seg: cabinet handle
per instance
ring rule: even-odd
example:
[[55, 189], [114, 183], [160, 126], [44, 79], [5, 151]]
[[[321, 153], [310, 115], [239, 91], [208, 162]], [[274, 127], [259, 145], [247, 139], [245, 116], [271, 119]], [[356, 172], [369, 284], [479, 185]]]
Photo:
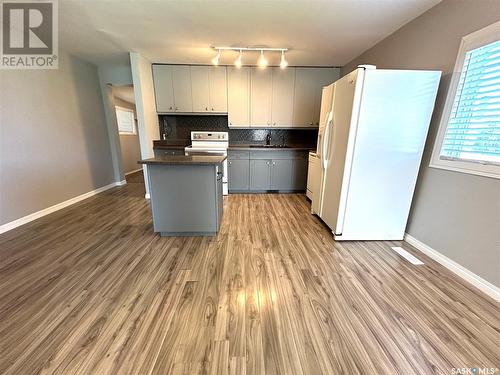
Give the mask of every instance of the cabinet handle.
[[176, 112], [178, 109], [178, 107], [175, 107]]
[[270, 164], [269, 160], [268, 162], [266, 162], [267, 165], [271, 165]]
[[210, 109], [213, 111], [214, 111], [214, 108]]
[[230, 161], [227, 163], [231, 165], [232, 163], [232, 161]]
[[208, 111], [208, 107], [206, 107], [205, 110]]
[[171, 110], [174, 108], [171, 106], [168, 108]]
[[308, 125], [312, 126], [314, 124], [312, 122]]
[[274, 162], [271, 164], [274, 166], [277, 164]]

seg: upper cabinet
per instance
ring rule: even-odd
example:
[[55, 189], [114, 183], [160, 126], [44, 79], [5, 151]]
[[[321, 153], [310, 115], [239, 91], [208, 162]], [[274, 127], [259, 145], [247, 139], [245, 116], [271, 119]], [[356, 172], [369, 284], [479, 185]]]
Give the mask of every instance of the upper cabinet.
[[250, 68], [251, 74], [250, 86], [251, 90], [250, 95], [250, 116], [251, 126], [258, 127], [264, 127], [271, 126], [271, 114], [272, 92], [272, 69], [264, 69], [253, 67]]
[[157, 112], [171, 112], [175, 111], [174, 95], [172, 78], [172, 74], [173, 66], [169, 65], [153, 65], [152, 67], [156, 101]]
[[293, 114], [294, 96], [295, 74], [295, 68], [291, 68], [283, 69], [275, 67], [272, 70], [272, 102], [271, 106], [272, 110], [271, 120], [272, 126], [279, 127], [290, 127], [292, 124]]
[[286, 68], [272, 67], [264, 69], [249, 67], [238, 68], [221, 66], [165, 65], [156, 64], [152, 66], [157, 109], [157, 113], [192, 113], [197, 114], [228, 113], [229, 127], [279, 127], [283, 128], [296, 127], [317, 127], [319, 123], [322, 87], [339, 79], [339, 68]]
[[212, 66], [208, 68], [209, 72], [209, 90], [210, 108], [211, 112], [225, 113], [228, 111], [227, 106], [227, 78], [226, 67], [220, 67]]
[[227, 70], [228, 92], [227, 96], [228, 108], [228, 121], [230, 127], [249, 127], [250, 123], [250, 68], [244, 67], [240, 68], [232, 67], [228, 67]]
[[172, 75], [174, 95], [175, 111], [180, 112], [193, 112], [192, 96], [191, 79], [191, 72], [189, 66], [175, 65], [172, 69]]
[[209, 66], [191, 66], [191, 86], [192, 98], [193, 112], [209, 112], [211, 108], [210, 107], [210, 101], [209, 78]]
[[337, 80], [339, 75], [339, 69], [329, 68], [296, 68], [294, 96], [293, 127], [317, 127], [319, 123], [320, 110], [322, 87], [327, 85]]
[[157, 105], [157, 112], [162, 113], [223, 113], [227, 112], [227, 96], [226, 67], [193, 66], [185, 65], [153, 65], [153, 75], [156, 101]]

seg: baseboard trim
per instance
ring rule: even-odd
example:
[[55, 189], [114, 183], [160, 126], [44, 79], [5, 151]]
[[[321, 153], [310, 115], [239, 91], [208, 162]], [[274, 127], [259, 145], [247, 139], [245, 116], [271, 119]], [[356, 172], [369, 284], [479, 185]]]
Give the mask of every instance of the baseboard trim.
[[405, 232], [404, 240], [415, 248], [436, 261], [460, 277], [485, 293], [500, 303], [500, 288], [497, 287], [444, 255]]
[[138, 168], [138, 169], [125, 173], [125, 176], [128, 176], [129, 175], [143, 170], [143, 168]]
[[124, 181], [115, 182], [83, 194], [70, 199], [49, 207], [33, 213], [10, 222], [0, 226], [0, 234], [4, 233], [42, 217], [67, 207], [114, 187], [119, 186], [126, 184], [126, 180], [122, 180]]

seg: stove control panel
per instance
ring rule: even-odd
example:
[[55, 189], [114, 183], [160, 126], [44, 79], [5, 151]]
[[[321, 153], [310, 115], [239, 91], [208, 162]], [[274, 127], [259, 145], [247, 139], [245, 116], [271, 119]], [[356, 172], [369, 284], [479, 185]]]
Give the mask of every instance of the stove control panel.
[[196, 131], [192, 131], [191, 134], [191, 141], [196, 140], [196, 141], [200, 140], [207, 141], [227, 141], [228, 139], [228, 132], [214, 132]]

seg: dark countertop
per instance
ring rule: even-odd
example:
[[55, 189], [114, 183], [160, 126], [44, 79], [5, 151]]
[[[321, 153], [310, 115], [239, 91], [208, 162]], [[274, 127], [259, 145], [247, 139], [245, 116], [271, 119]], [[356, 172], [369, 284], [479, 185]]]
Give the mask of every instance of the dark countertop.
[[154, 140], [153, 143], [153, 149], [183, 149], [191, 144], [191, 140]]
[[[270, 146], [251, 144], [229, 144], [229, 150], [253, 150], [260, 151], [264, 150], [275, 151], [306, 151], [315, 150], [316, 148], [315, 146], [299, 145], [288, 145], [285, 147], [274, 146]], [[255, 147], [260, 146], [262, 147]]]
[[179, 155], [175, 156], [162, 156], [138, 161], [139, 164], [169, 165], [203, 165], [218, 164], [223, 162], [227, 157], [225, 156], [212, 156], [193, 155], [189, 156], [183, 155]]

